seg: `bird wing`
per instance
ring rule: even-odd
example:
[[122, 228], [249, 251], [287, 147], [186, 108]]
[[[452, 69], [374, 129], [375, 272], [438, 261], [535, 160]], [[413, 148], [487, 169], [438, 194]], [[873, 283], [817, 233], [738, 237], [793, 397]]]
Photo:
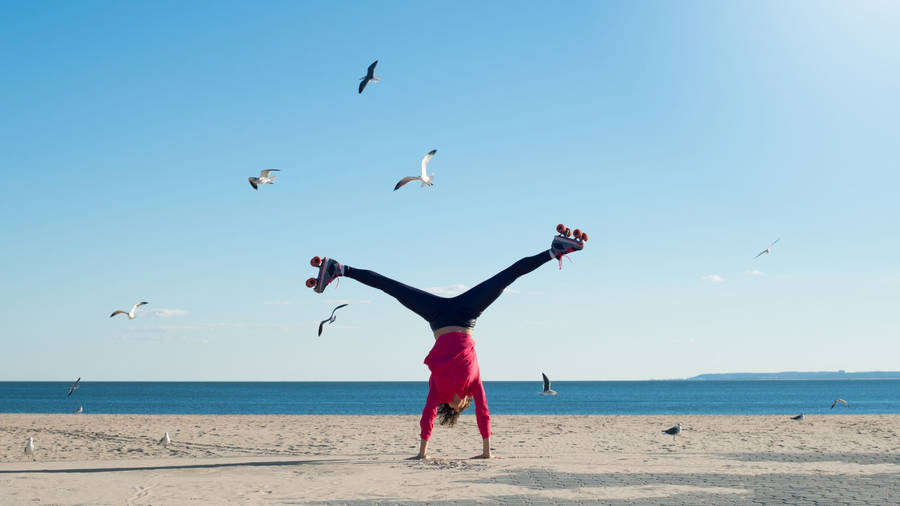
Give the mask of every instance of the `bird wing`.
[[780, 238], [777, 239], [773, 242], [770, 244], [769, 248], [770, 248], [776, 244], [776, 243], [780, 241]]
[[549, 391], [550, 389], [550, 381], [548, 377], [542, 371], [543, 383], [543, 387], [544, 391]]
[[256, 190], [258, 190], [258, 186], [257, 183], [258, 179], [254, 177], [249, 177], [248, 180], [251, 186]]
[[318, 336], [322, 336], [321, 335], [323, 331], [324, 324], [329, 321], [330, 321], [330, 319], [326, 319], [326, 320], [321, 321], [318, 328]]
[[69, 397], [75, 389], [74, 385], [69, 387], [67, 394], [67, 397]]
[[837, 403], [839, 401], [837, 400], [836, 400], [832, 403], [831, 408], [832, 409], [833, 409]]
[[405, 177], [398, 182], [395, 186], [394, 191], [413, 180], [422, 179], [418, 177], [413, 177], [409, 176], [411, 177]]
[[280, 169], [268, 169], [266, 170], [261, 170], [260, 173], [260, 178], [268, 178], [270, 173], [274, 171], [280, 171]]
[[426, 167], [429, 162], [434, 156], [436, 152], [436, 149], [432, 150], [425, 155], [422, 160], [421, 163], [422, 176], [423, 178], [427, 176], [426, 171]]
[[367, 74], [366, 76], [367, 80], [372, 78], [374, 75], [375, 69], [378, 62], [378, 60], [375, 60], [367, 69]]
[[369, 81], [368, 77], [362, 79], [359, 85], [358, 89], [358, 93], [361, 94]]
[[331, 314], [331, 318], [334, 318], [335, 312], [339, 309], [348, 305], [347, 303], [339, 305], [338, 306], [334, 308]]
[[119, 314], [126, 314], [128, 313], [122, 310], [116, 310], [109, 316], [112, 317], [113, 317]]
[[753, 258], [755, 259], [764, 254], [768, 252], [768, 247]]
[[141, 302], [134, 304], [134, 305], [131, 309], [132, 314], [140, 306], [148, 304], [147, 302]]
[[80, 377], [75, 381], [73, 386], [77, 389], [81, 378]]

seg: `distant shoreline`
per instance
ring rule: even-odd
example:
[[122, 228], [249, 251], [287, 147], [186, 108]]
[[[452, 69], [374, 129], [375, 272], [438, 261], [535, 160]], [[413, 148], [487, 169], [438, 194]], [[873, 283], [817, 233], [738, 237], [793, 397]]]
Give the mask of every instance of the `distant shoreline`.
[[837, 371], [818, 371], [812, 372], [790, 371], [770, 373], [715, 373], [703, 374], [687, 378], [686, 381], [712, 381], [735, 380], [874, 380], [891, 380], [900, 379], [900, 372], [892, 371], [847, 372], [839, 370]]

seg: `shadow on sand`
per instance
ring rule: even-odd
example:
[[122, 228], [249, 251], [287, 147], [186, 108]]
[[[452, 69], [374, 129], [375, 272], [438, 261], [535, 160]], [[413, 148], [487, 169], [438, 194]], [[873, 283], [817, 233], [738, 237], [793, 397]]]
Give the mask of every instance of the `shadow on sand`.
[[350, 460], [283, 460], [279, 461], [262, 461], [193, 464], [157, 465], [110, 467], [86, 467], [55, 469], [26, 469], [0, 470], [0, 475], [7, 474], [47, 474], [70, 473], [92, 473], [136, 471], [175, 470], [198, 469], [210, 469], [234, 467], [266, 467], [346, 463], [355, 462]]

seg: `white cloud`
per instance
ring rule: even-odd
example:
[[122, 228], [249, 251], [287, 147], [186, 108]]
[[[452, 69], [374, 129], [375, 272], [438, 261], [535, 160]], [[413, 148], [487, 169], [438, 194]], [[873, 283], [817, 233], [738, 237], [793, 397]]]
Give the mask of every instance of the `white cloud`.
[[178, 316], [183, 316], [188, 314], [189, 311], [182, 309], [153, 308], [155, 309], [148, 310], [149, 313], [155, 316], [166, 318]]
[[719, 275], [717, 274], [709, 274], [701, 277], [701, 279], [709, 281], [716, 283], [720, 283], [725, 281], [726, 280]]
[[747, 274], [755, 276], [763, 276], [766, 274], [761, 271], [757, 270], [745, 270], [747, 271], [743, 271]]
[[452, 284], [447, 286], [441, 287], [434, 287], [426, 288], [425, 291], [429, 292], [438, 296], [451, 297], [461, 294], [469, 288], [467, 285], [461, 284]]

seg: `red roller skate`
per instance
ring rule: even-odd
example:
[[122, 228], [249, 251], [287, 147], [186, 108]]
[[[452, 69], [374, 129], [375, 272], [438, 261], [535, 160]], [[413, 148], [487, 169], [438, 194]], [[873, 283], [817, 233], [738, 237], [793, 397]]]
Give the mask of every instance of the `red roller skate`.
[[559, 261], [560, 269], [562, 268], [562, 257], [570, 253], [581, 250], [584, 246], [584, 242], [589, 239], [586, 233], [577, 228], [573, 231], [564, 225], [560, 224], [555, 228], [559, 235], [555, 236], [551, 244], [551, 254]]
[[319, 270], [317, 278], [310, 278], [306, 280], [306, 287], [313, 288], [316, 293], [323, 293], [326, 286], [342, 275], [342, 267], [340, 263], [333, 259], [325, 257], [314, 256], [310, 261], [311, 266], [318, 267]]

